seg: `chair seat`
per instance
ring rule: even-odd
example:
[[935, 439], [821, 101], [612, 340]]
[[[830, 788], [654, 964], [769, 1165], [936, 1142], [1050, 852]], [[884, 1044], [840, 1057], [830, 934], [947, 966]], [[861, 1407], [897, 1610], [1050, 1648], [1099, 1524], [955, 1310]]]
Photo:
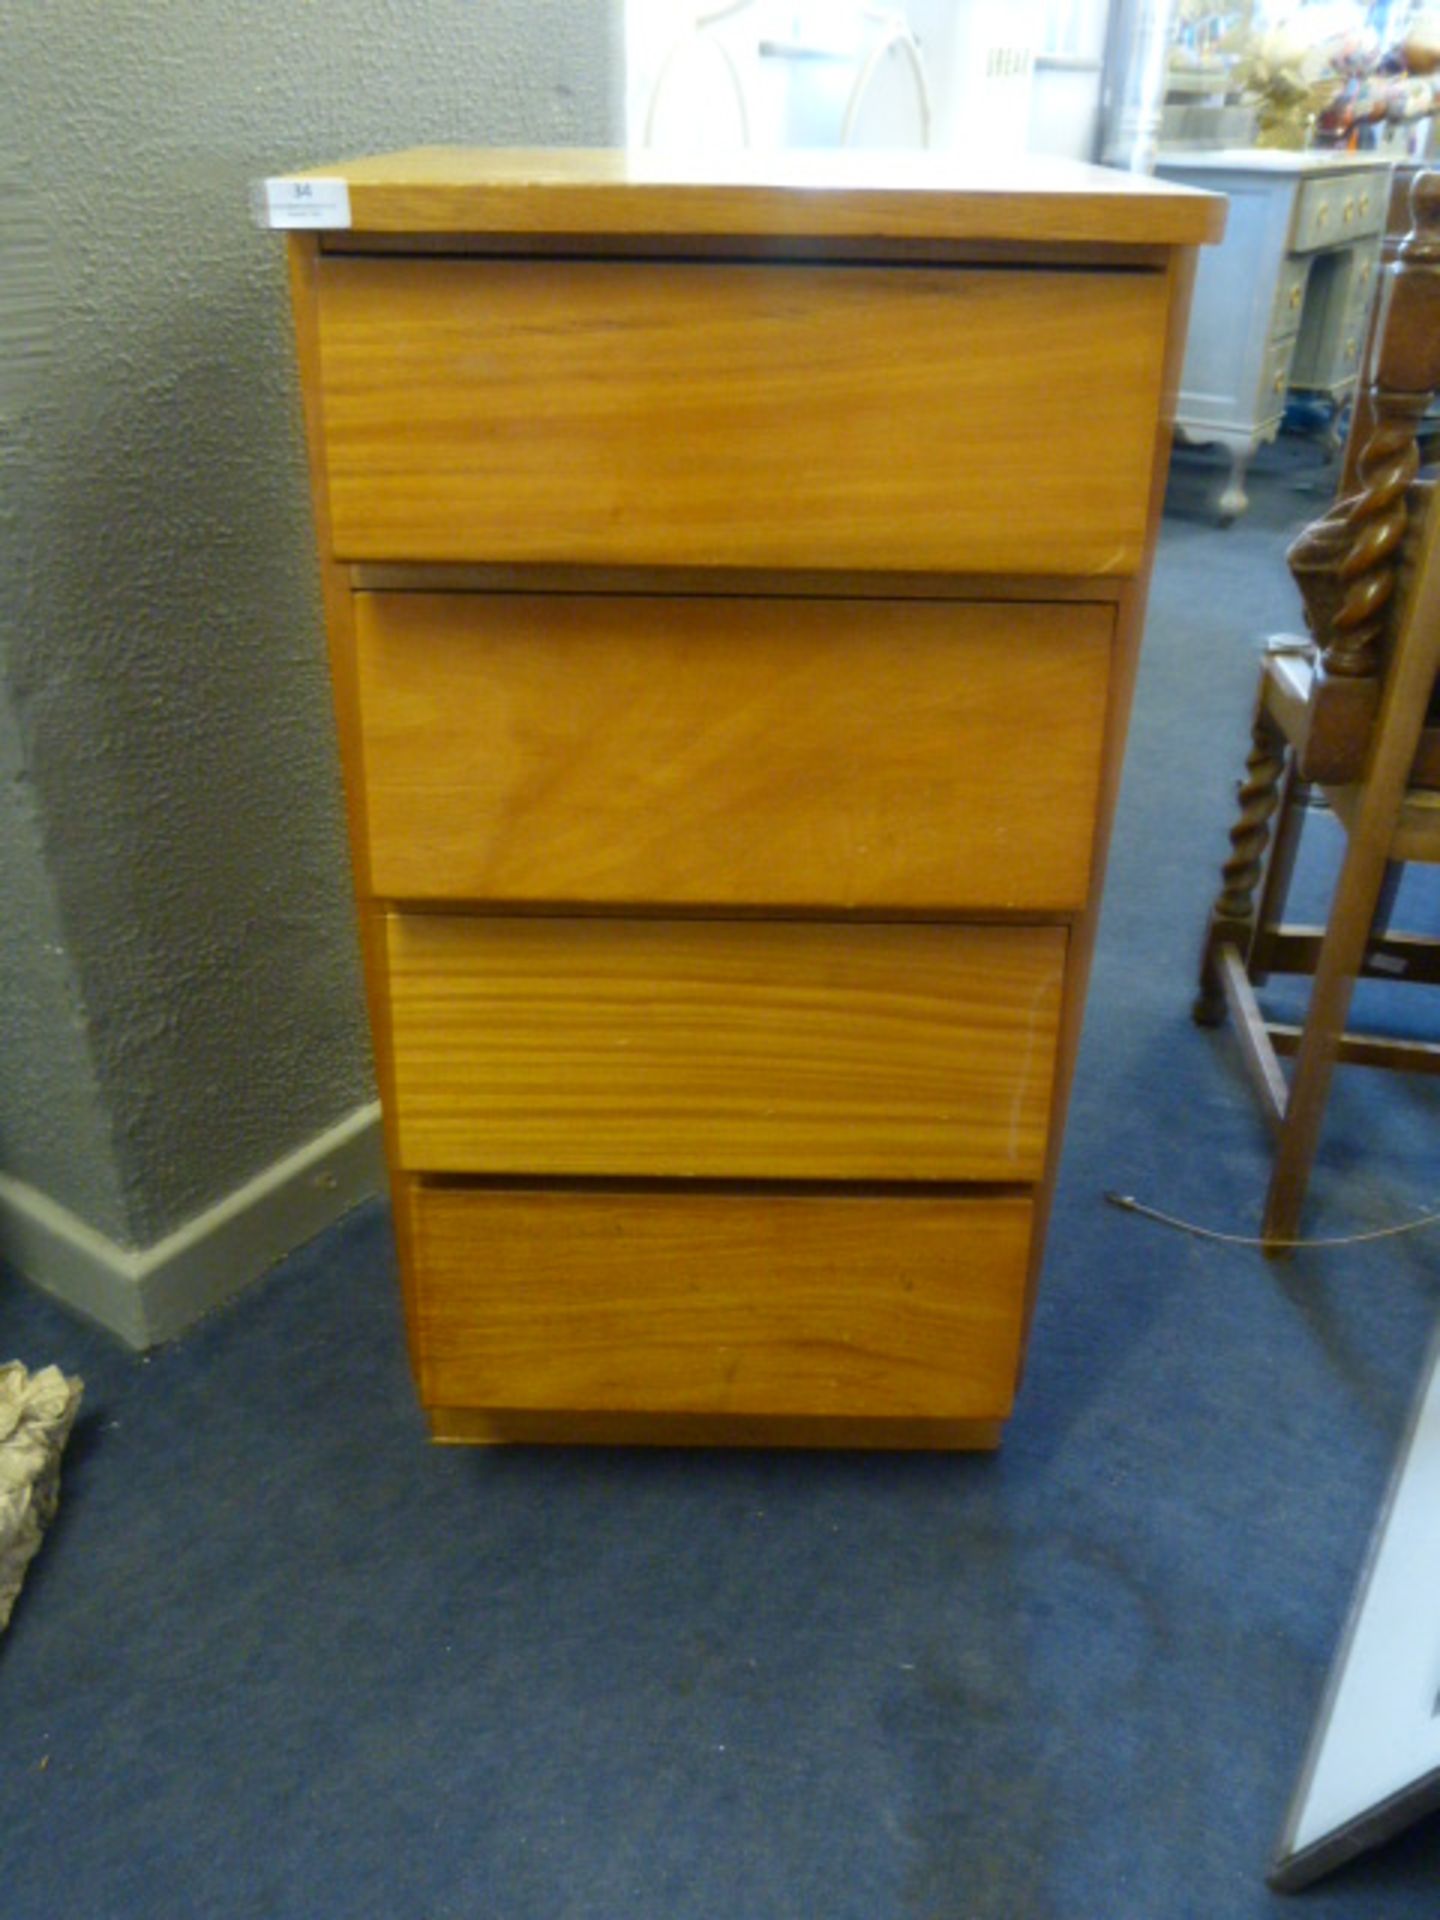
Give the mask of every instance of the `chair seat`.
[[[1440, 864], [1440, 791], [1412, 787], [1404, 796], [1390, 841], [1389, 857], [1396, 862]], [[1354, 831], [1361, 789], [1357, 786], [1321, 788], [1329, 804], [1348, 832]]]
[[[1393, 859], [1440, 864], [1440, 727], [1424, 727], [1396, 827]], [[1312, 643], [1280, 635], [1268, 643], [1263, 666], [1265, 707], [1293, 747], [1298, 750], [1306, 736], [1316, 669]], [[1321, 790], [1342, 824], [1352, 829], [1359, 785], [1322, 783]]]

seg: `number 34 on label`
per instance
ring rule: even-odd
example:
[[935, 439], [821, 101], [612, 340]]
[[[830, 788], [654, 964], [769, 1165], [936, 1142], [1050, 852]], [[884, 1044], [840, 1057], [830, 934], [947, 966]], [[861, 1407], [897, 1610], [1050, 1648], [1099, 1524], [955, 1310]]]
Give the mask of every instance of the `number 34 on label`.
[[351, 227], [348, 185], [344, 179], [272, 177], [256, 183], [254, 191], [254, 212], [260, 225], [273, 229], [309, 228], [314, 229], [338, 229]]

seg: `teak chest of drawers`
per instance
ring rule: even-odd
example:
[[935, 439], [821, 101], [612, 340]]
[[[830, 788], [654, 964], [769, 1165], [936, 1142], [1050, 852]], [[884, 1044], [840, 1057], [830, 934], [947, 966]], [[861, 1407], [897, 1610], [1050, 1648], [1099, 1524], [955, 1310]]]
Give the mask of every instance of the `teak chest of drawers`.
[[291, 234], [292, 278], [349, 814], [412, 1357], [439, 1438], [992, 1446], [1014, 1399], [1076, 1048], [1196, 246], [1218, 234], [1222, 202], [1144, 180], [1048, 163], [994, 187], [926, 157], [792, 156], [753, 174], [665, 176], [624, 155], [428, 151], [324, 169], [323, 230]]

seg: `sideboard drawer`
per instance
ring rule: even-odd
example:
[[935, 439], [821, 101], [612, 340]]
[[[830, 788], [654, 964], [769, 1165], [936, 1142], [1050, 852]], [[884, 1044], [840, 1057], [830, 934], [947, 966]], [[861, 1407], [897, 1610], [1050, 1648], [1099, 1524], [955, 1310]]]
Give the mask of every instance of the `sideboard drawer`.
[[1300, 325], [1311, 261], [1308, 255], [1289, 255], [1283, 262], [1279, 271], [1275, 304], [1270, 327], [1271, 341], [1288, 338], [1297, 332]]
[[1268, 344], [1261, 365], [1259, 390], [1254, 409], [1257, 417], [1263, 419], [1278, 418], [1283, 415], [1296, 349], [1296, 338], [1292, 335]]
[[[342, 560], [939, 570], [985, 574], [1132, 574], [1140, 565], [1155, 444], [1169, 286], [1159, 271], [699, 264], [625, 261], [328, 259], [318, 264], [320, 373], [334, 552]], [[1096, 395], [1104, 395], [1103, 434], [1097, 434]]]
[[1295, 215], [1293, 250], [1303, 252], [1381, 232], [1387, 204], [1388, 184], [1385, 169], [1374, 172], [1350, 173], [1311, 180], [1302, 184]]
[[1019, 1350], [1033, 1207], [1027, 1195], [879, 1197], [664, 1189], [635, 1192], [410, 1186], [399, 1201], [408, 1210], [416, 1297], [416, 1345], [422, 1397], [431, 1406], [551, 1410], [1003, 1418], [1011, 1407]]
[[1031, 1182], [1042, 1173], [1067, 937], [1062, 928], [748, 921], [390, 915], [387, 941], [394, 1107], [400, 1163], [411, 1171], [686, 1177]]
[[1114, 616], [1109, 606], [988, 603], [400, 593], [356, 596], [357, 651], [371, 885], [382, 899], [527, 904], [654, 904], [930, 911], [1063, 910], [1082, 905], [1088, 888]]

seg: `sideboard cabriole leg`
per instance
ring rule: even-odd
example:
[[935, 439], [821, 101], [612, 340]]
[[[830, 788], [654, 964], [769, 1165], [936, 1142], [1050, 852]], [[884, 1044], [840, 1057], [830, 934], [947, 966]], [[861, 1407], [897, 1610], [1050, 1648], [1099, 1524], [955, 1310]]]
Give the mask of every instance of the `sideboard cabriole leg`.
[[1245, 488], [1245, 480], [1250, 460], [1253, 454], [1253, 446], [1247, 444], [1230, 448], [1230, 463], [1228, 477], [1217, 504], [1219, 523], [1223, 526], [1231, 525], [1248, 511], [1249, 497]]

